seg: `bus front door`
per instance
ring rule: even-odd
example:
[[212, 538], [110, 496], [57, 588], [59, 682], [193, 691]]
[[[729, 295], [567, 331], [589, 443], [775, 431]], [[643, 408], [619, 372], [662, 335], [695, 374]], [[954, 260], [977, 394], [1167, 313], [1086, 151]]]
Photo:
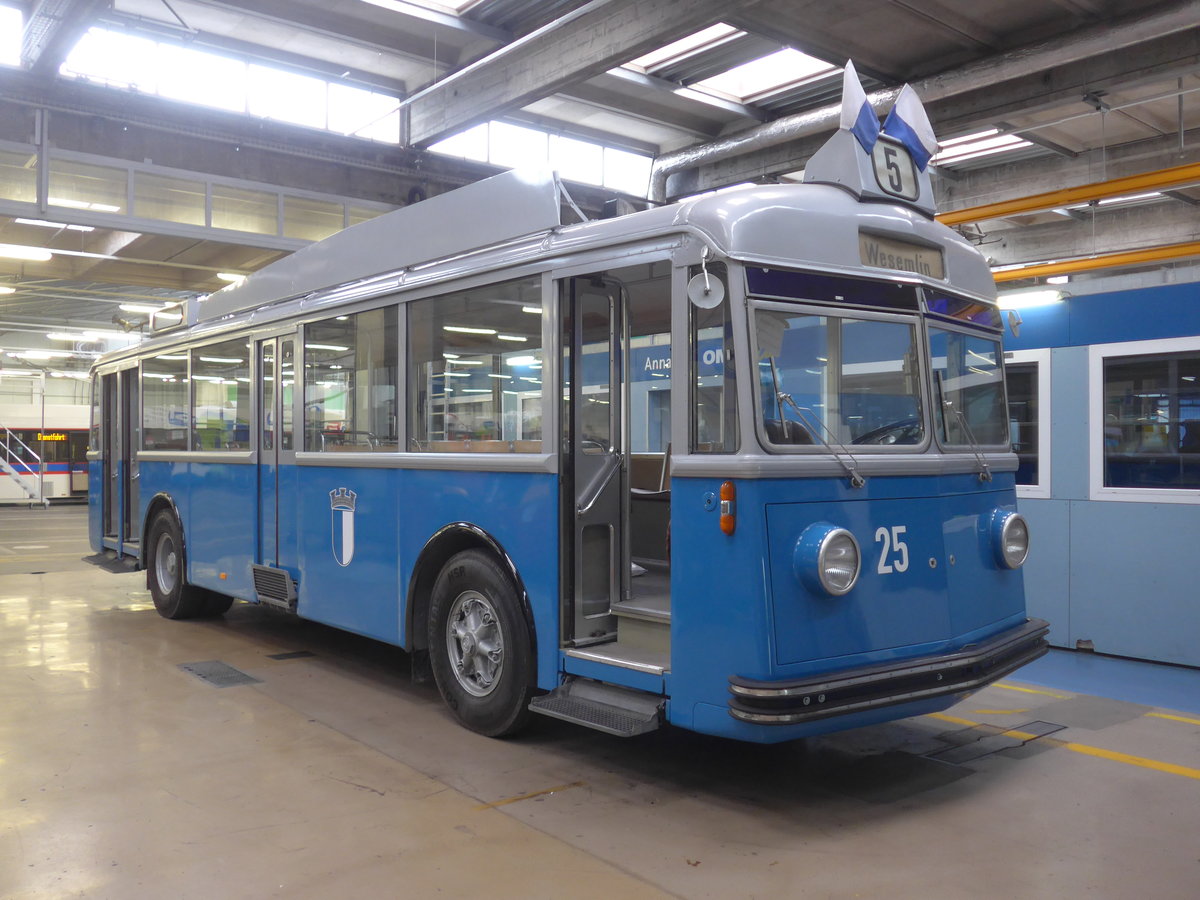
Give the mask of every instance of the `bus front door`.
[[140, 448], [140, 407], [138, 401], [138, 369], [134, 367], [102, 376], [103, 500], [104, 545], [124, 554], [136, 554], [141, 532], [137, 529], [139, 500], [138, 483], [139, 476], [137, 452]]
[[612, 639], [617, 624], [611, 608], [627, 593], [630, 572], [626, 552], [626, 488], [627, 472], [623, 382], [625, 334], [623, 295], [620, 285], [602, 276], [584, 276], [563, 281], [563, 301], [568, 307], [563, 374], [568, 443], [564, 460], [574, 489], [567, 496], [569, 555], [571, 587], [566, 593], [572, 608], [563, 618], [566, 644], [577, 647]]
[[257, 366], [259, 418], [257, 432], [259, 510], [255, 578], [256, 593], [261, 601], [290, 608], [295, 606], [295, 583], [298, 579], [297, 553], [298, 541], [295, 510], [296, 482], [293, 408], [295, 373], [294, 360], [295, 340], [293, 336], [264, 339], [258, 343]]

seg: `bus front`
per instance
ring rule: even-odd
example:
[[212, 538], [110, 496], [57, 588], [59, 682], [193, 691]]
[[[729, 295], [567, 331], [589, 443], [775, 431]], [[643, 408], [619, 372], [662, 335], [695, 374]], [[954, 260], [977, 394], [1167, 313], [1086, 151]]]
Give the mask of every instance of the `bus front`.
[[[670, 720], [695, 730], [762, 742], [774, 742], [942, 710], [1045, 653], [1047, 623], [1026, 618], [1021, 568], [1030, 545], [1028, 529], [1015, 507], [1016, 456], [1011, 452], [1001, 342], [1003, 325], [987, 263], [977, 251], [915, 203], [863, 197], [841, 182], [760, 189], [697, 201], [689, 220], [711, 236], [726, 266], [729, 298], [712, 310], [698, 291], [691, 298], [692, 410], [690, 452], [675, 461], [671, 527], [675, 572]], [[712, 373], [713, 345], [725, 371]]]

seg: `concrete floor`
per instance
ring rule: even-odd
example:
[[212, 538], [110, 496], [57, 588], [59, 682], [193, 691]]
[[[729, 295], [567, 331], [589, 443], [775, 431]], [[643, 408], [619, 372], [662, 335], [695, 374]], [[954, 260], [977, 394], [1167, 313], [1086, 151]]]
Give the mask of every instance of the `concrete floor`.
[[[453, 724], [432, 687], [412, 684], [403, 652], [245, 603], [211, 622], [168, 622], [154, 612], [141, 574], [113, 574], [85, 563], [83, 509], [0, 509], [0, 898], [525, 897], [1106, 897], [1195, 898], [1200, 894], [1200, 716], [1010, 680], [979, 693], [946, 713], [787, 746], [746, 746], [668, 729], [627, 742], [545, 718], [515, 741], [483, 739]], [[179, 666], [217, 659], [259, 680], [218, 689]]]

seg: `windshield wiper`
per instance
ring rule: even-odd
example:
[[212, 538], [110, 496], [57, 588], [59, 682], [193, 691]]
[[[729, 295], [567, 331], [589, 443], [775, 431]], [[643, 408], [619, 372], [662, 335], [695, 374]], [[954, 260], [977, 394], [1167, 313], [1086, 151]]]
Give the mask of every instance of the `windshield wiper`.
[[[775, 393], [780, 407], [779, 414], [782, 422], [784, 404], [790, 406], [796, 413], [800, 422], [826, 449], [842, 466], [848, 477], [852, 488], [859, 488], [865, 485], [865, 478], [859, 473], [857, 460], [826, 426], [819, 416], [812, 410], [799, 406], [791, 396], [780, 388], [774, 357], [770, 359], [770, 366]], [[821, 429], [825, 430], [838, 449], [834, 448], [821, 433]], [[809, 417], [820, 427], [814, 429]]]
[[991, 482], [993, 477], [981, 447], [976, 440], [965, 415], [952, 401], [945, 398], [942, 373], [936, 371], [935, 376], [940, 401], [944, 409], [951, 411], [955, 416], [980, 467], [978, 475], [981, 482]]

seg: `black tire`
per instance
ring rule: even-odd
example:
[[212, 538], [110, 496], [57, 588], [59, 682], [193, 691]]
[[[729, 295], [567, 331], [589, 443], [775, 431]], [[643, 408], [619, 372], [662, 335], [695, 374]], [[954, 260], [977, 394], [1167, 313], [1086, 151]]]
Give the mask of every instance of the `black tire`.
[[213, 591], [205, 591], [207, 595], [205, 599], [204, 610], [200, 615], [207, 617], [217, 617], [222, 615], [230, 609], [234, 602], [235, 598]]
[[164, 509], [155, 516], [148, 533], [147, 554], [147, 582], [157, 611], [164, 617], [170, 619], [187, 619], [208, 614], [208, 592], [186, 583], [186, 565], [182, 529], [174, 513]]
[[522, 728], [529, 717], [528, 704], [535, 684], [531, 634], [510, 576], [489, 553], [478, 550], [466, 550], [452, 557], [440, 572], [433, 587], [428, 632], [429, 654], [434, 677], [445, 703], [465, 727], [491, 737], [509, 736]]

